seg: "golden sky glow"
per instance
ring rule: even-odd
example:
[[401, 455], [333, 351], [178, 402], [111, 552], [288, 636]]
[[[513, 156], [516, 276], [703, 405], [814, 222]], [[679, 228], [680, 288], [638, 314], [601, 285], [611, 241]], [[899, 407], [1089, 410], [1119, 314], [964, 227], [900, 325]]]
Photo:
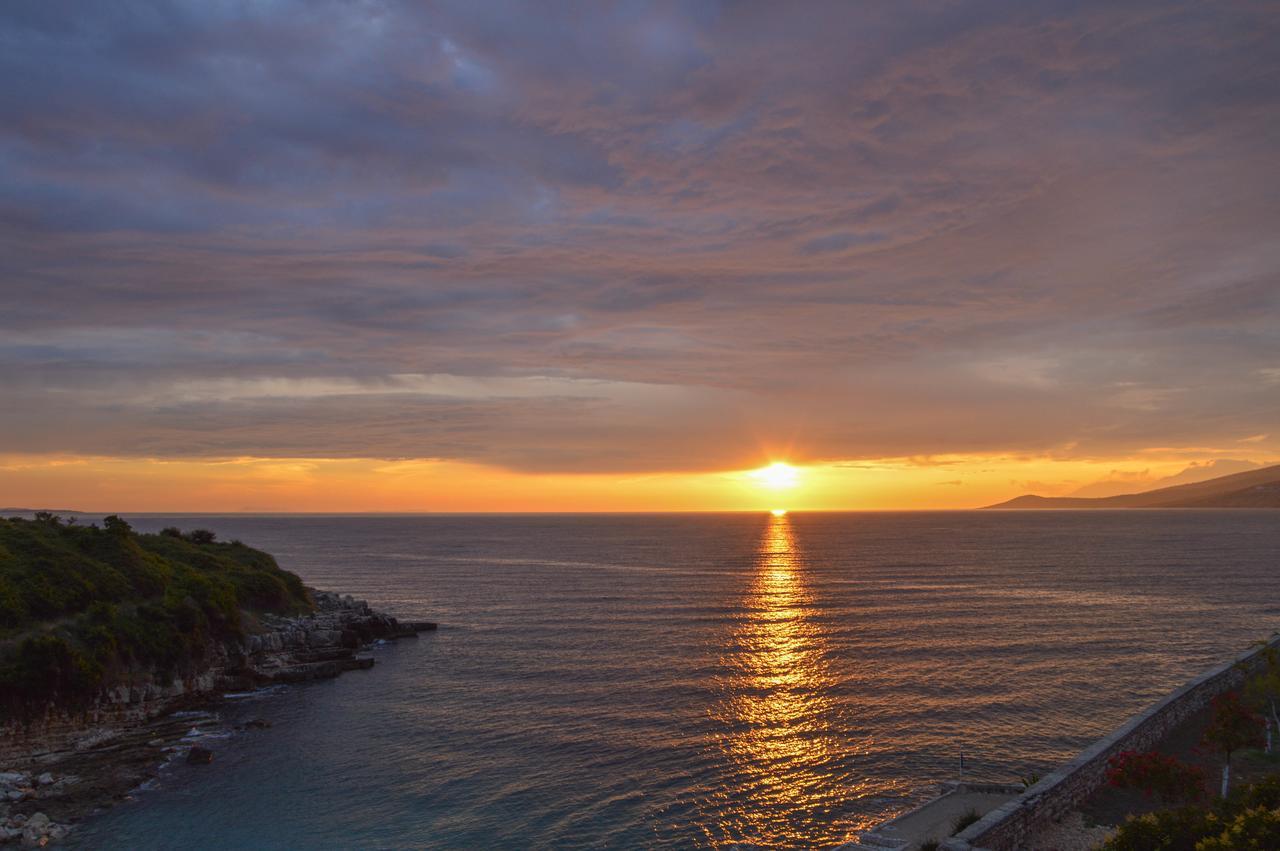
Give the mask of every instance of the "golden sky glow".
[[371, 459], [245, 458], [199, 461], [63, 456], [0, 456], [0, 505], [15, 507], [47, 507], [99, 511], [255, 512], [260, 511], [345, 512], [619, 511], [965, 509], [993, 503], [1027, 491], [1060, 496], [1100, 481], [1111, 481], [1113, 490], [1142, 490], [1187, 468], [1188, 460], [1180, 455], [1154, 455], [1130, 459], [1088, 461], [991, 455], [883, 459], [801, 465], [782, 470], [766, 465], [726, 471], [631, 474], [552, 474], [518, 473], [488, 466], [441, 461], [391, 461]]

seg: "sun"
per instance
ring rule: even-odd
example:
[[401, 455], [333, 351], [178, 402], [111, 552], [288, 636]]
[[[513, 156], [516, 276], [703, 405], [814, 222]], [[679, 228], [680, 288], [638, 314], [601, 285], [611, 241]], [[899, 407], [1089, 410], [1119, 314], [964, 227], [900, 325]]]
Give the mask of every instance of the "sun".
[[764, 486], [777, 491], [794, 487], [799, 483], [799, 471], [794, 467], [784, 462], [775, 462], [767, 466], [751, 472], [751, 476]]

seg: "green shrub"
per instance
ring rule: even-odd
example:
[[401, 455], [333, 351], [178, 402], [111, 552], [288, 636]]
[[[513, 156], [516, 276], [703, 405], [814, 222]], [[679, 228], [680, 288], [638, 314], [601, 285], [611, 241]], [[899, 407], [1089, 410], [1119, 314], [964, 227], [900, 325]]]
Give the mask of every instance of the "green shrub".
[[1195, 845], [1195, 851], [1271, 851], [1280, 848], [1280, 810], [1258, 807], [1240, 812], [1230, 824], [1225, 826], [1221, 832], [1204, 838]]
[[97, 693], [102, 684], [102, 668], [70, 644], [61, 634], [44, 634], [24, 639], [17, 650], [0, 668], [0, 694], [4, 694], [4, 701], [16, 710], [52, 703], [77, 708], [87, 705]]
[[1100, 847], [1105, 851], [1194, 851], [1199, 840], [1221, 829], [1221, 823], [1216, 815], [1202, 808], [1187, 806], [1128, 818], [1118, 829], [1116, 833]]
[[1221, 803], [1221, 814], [1234, 814], [1261, 807], [1268, 809], [1280, 809], [1280, 775], [1270, 775], [1254, 783], [1233, 789], [1226, 800]]

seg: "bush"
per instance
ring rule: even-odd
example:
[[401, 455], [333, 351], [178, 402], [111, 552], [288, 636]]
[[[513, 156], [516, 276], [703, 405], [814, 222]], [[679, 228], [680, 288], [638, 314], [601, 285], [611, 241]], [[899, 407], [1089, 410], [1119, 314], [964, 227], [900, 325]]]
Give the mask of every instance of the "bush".
[[1155, 796], [1167, 803], [1190, 803], [1200, 800], [1205, 795], [1205, 777], [1203, 771], [1197, 767], [1185, 764], [1173, 757], [1155, 752], [1124, 751], [1110, 758], [1106, 774], [1109, 784], [1118, 788], [1137, 788], [1149, 797]]
[[1161, 811], [1127, 819], [1118, 829], [1116, 833], [1101, 846], [1102, 851], [1194, 851], [1199, 840], [1221, 829], [1221, 823], [1215, 815], [1199, 807], [1187, 806], [1182, 808]]
[[1245, 851], [1250, 848], [1259, 851], [1270, 851], [1280, 848], [1280, 811], [1263, 807], [1258, 807], [1239, 813], [1230, 824], [1225, 826], [1221, 833], [1209, 836], [1201, 840], [1195, 847], [1196, 851]]
[[1228, 797], [1222, 804], [1221, 809], [1224, 814], [1233, 814], [1260, 807], [1268, 809], [1280, 809], [1280, 775], [1270, 775], [1254, 783], [1232, 790]]
[[23, 639], [15, 655], [8, 659], [0, 669], [0, 689], [6, 709], [19, 711], [51, 703], [76, 708], [87, 706], [96, 695], [102, 683], [102, 668], [71, 645], [62, 635], [44, 634]]

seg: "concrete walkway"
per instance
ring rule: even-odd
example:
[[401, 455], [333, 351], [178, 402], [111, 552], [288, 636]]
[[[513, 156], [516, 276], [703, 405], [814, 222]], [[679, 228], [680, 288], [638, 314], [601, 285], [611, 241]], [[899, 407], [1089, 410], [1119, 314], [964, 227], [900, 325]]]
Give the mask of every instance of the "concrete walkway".
[[917, 848], [921, 842], [931, 839], [942, 840], [950, 836], [956, 821], [971, 810], [983, 815], [1017, 796], [1021, 790], [1015, 787], [987, 787], [972, 790], [961, 787], [862, 834], [857, 842], [841, 846], [846, 849], [901, 849], [907, 851]]

